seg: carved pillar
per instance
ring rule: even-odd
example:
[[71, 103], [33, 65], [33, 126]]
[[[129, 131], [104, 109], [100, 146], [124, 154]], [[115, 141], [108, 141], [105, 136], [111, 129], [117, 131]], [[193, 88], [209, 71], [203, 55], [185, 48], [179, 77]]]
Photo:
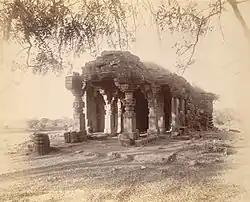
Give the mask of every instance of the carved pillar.
[[125, 113], [123, 115], [123, 128], [124, 132], [128, 133], [132, 133], [136, 132], [136, 114], [134, 110], [135, 110], [135, 99], [133, 97], [133, 90], [125, 90], [125, 97], [124, 101], [125, 109]]
[[124, 92], [125, 97], [123, 101], [123, 104], [125, 108], [125, 112], [123, 114], [123, 120], [122, 118], [123, 126], [123, 131], [124, 137], [127, 136], [126, 138], [130, 139], [134, 139], [136, 138], [135, 133], [136, 135], [136, 121], [135, 104], [136, 104], [133, 93], [134, 93], [135, 89], [133, 85], [129, 84], [119, 84], [117, 81], [116, 84], [120, 89], [123, 93]]
[[157, 101], [154, 95], [153, 97], [149, 97], [148, 100], [149, 116], [148, 114], [149, 122], [149, 126], [148, 133], [151, 134], [157, 134], [159, 130], [158, 128], [157, 117]]
[[83, 90], [79, 89], [80, 90], [72, 90], [73, 96], [74, 94], [75, 99], [73, 103], [74, 114], [73, 115], [74, 123], [73, 130], [77, 132], [83, 131], [81, 132], [86, 132], [85, 123], [85, 115], [83, 111], [84, 105], [84, 103], [82, 99], [83, 93], [84, 95]]
[[176, 98], [172, 97], [171, 102], [171, 119], [172, 131], [175, 131], [176, 127], [176, 104], [175, 99]]
[[90, 113], [92, 106], [90, 100], [91, 99], [89, 95], [89, 89], [85, 91], [83, 97], [83, 101], [85, 104], [84, 108], [85, 120], [85, 125], [87, 133], [90, 133], [91, 131], [92, 126], [91, 119], [92, 117], [90, 115], [91, 111]]
[[118, 134], [122, 132], [122, 101], [119, 99], [118, 98], [117, 105], [117, 110], [118, 108], [117, 113], [117, 120], [118, 118], [117, 125], [117, 132]]
[[85, 119], [85, 115], [83, 110], [84, 106], [84, 103], [82, 97], [87, 86], [86, 83], [83, 83], [82, 79], [79, 73], [75, 73], [75, 71], [72, 76], [67, 76], [65, 79], [65, 85], [66, 89], [70, 90], [74, 96], [75, 98], [74, 102], [73, 103], [73, 110], [74, 108], [73, 118], [74, 122], [73, 123], [73, 130], [77, 132], [81, 132], [79, 138], [79, 139], [83, 140], [85, 138], [83, 138], [86, 134]]
[[160, 134], [164, 134], [166, 131], [165, 120], [164, 107], [164, 103], [163, 99], [159, 99], [158, 102], [158, 113], [157, 111], [158, 115], [157, 113], [158, 117], [158, 124], [159, 132]]
[[114, 120], [113, 118], [114, 114], [113, 116], [112, 104], [112, 100], [115, 98], [112, 98], [111, 94], [108, 94], [110, 93], [103, 91], [105, 90], [100, 90], [100, 92], [102, 95], [104, 99], [105, 103], [105, 122], [104, 133], [111, 134], [115, 133], [114, 132], [114, 125], [113, 120]]

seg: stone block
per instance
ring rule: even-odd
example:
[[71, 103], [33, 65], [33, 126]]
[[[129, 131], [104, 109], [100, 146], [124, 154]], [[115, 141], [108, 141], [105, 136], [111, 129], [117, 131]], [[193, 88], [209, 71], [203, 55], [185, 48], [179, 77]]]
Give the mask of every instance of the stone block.
[[65, 132], [64, 135], [64, 139], [65, 143], [70, 143], [71, 142], [70, 137], [70, 132]]
[[32, 139], [34, 144], [34, 152], [39, 155], [44, 155], [50, 152], [51, 150], [50, 146], [50, 142], [48, 134], [44, 133], [35, 133], [32, 135]]
[[71, 139], [70, 143], [75, 143], [79, 142], [78, 135], [79, 134], [75, 131], [73, 131], [72, 133], [71, 131], [70, 137], [70, 141]]
[[64, 133], [64, 137], [65, 143], [76, 143], [84, 141], [87, 139], [87, 136], [85, 131], [82, 131], [78, 132], [75, 131], [71, 132], [66, 132]]
[[86, 131], [82, 131], [78, 132], [78, 138], [79, 142], [81, 142], [86, 141], [87, 137]]
[[141, 146], [142, 144], [141, 145], [142, 140], [135, 140], [135, 146]]
[[123, 140], [119, 140], [119, 141], [122, 146], [127, 146], [125, 147], [131, 146], [131, 140], [129, 139], [125, 139]]

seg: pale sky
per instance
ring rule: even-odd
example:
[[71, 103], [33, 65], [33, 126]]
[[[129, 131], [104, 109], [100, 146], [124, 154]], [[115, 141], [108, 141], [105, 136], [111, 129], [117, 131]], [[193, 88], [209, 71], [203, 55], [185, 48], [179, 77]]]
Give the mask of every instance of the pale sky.
[[[222, 16], [221, 20], [225, 41], [223, 40], [217, 23], [214, 32], [208, 33], [205, 38], [200, 41], [195, 54], [196, 63], [188, 69], [184, 76], [190, 81], [209, 91], [219, 94], [221, 98], [220, 102], [216, 104], [216, 107], [227, 107], [235, 109], [242, 113], [250, 111], [248, 104], [250, 101], [250, 94], [247, 86], [250, 84], [250, 75], [249, 48], [243, 34], [242, 28], [229, 8], [229, 11]], [[10, 73], [2, 69], [0, 77], [0, 91], [6, 86], [0, 96], [0, 119], [4, 120], [35, 117], [46, 117], [53, 118], [65, 116], [72, 116], [72, 107], [73, 97], [71, 93], [64, 88], [64, 76], [58, 77], [52, 75], [42, 76], [36, 76], [26, 73], [21, 80], [20, 73]], [[137, 41], [130, 50], [137, 55], [143, 60], [154, 62], [167, 68], [174, 71], [173, 65], [176, 57], [171, 47], [173, 42], [173, 37], [163, 36], [163, 40], [160, 45], [156, 31], [152, 28], [144, 28], [139, 30], [137, 37]], [[241, 9], [246, 21], [250, 24], [250, 4], [246, 4]], [[80, 59], [75, 61], [75, 69], [78, 70], [92, 57], [84, 56]], [[11, 78], [17, 78], [14, 80], [20, 80], [20, 85], [12, 85], [7, 86]], [[17, 50], [4, 50], [6, 53], [14, 55]]]

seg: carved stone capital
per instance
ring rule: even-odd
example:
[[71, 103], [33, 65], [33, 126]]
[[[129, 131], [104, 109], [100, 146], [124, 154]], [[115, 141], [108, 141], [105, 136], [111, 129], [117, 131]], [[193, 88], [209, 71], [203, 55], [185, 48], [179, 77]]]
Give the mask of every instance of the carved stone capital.
[[148, 107], [151, 108], [155, 108], [157, 106], [157, 102], [156, 98], [152, 97], [149, 99], [148, 100]]
[[126, 92], [131, 91], [131, 92], [135, 91], [136, 87], [136, 85], [134, 85], [134, 84], [130, 82], [126, 83], [121, 83], [117, 80], [119, 79], [114, 79], [115, 86], [119, 87], [117, 88], [119, 89], [123, 92]]
[[113, 94], [108, 91], [104, 89], [99, 89], [100, 94], [102, 95], [104, 100], [106, 104], [110, 104], [112, 100], [113, 96], [111, 95]]

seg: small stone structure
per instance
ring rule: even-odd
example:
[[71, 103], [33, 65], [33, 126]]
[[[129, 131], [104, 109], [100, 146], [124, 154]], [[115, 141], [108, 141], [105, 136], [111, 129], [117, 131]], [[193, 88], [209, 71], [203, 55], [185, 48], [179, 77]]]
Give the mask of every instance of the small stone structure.
[[34, 144], [33, 151], [34, 149], [35, 154], [39, 155], [43, 155], [47, 154], [51, 151], [50, 142], [48, 134], [44, 133], [34, 133], [31, 137]]
[[66, 132], [64, 133], [64, 137], [65, 143], [76, 143], [84, 141], [86, 138], [86, 137], [85, 133], [81, 131], [79, 132], [74, 131], [72, 132]]
[[[159, 135], [166, 134], [167, 131], [178, 132], [180, 128], [197, 128], [206, 130], [213, 127], [211, 120], [213, 109], [213, 101], [217, 98], [214, 94], [206, 92], [189, 84], [185, 79], [153, 63], [144, 62], [140, 61], [140, 58], [128, 52], [118, 51], [104, 51], [96, 60], [86, 63], [82, 70], [81, 74], [75, 73], [71, 76], [67, 76], [65, 82], [66, 88], [71, 91], [75, 98], [73, 105], [74, 111], [74, 131], [81, 132], [84, 137], [88, 133], [96, 133], [100, 132], [110, 135], [119, 134], [118, 138], [123, 145], [137, 145], [141, 142], [149, 142], [156, 139]], [[142, 134], [147, 134], [147, 139], [140, 141]], [[91, 128], [91, 130], [86, 129]]]

